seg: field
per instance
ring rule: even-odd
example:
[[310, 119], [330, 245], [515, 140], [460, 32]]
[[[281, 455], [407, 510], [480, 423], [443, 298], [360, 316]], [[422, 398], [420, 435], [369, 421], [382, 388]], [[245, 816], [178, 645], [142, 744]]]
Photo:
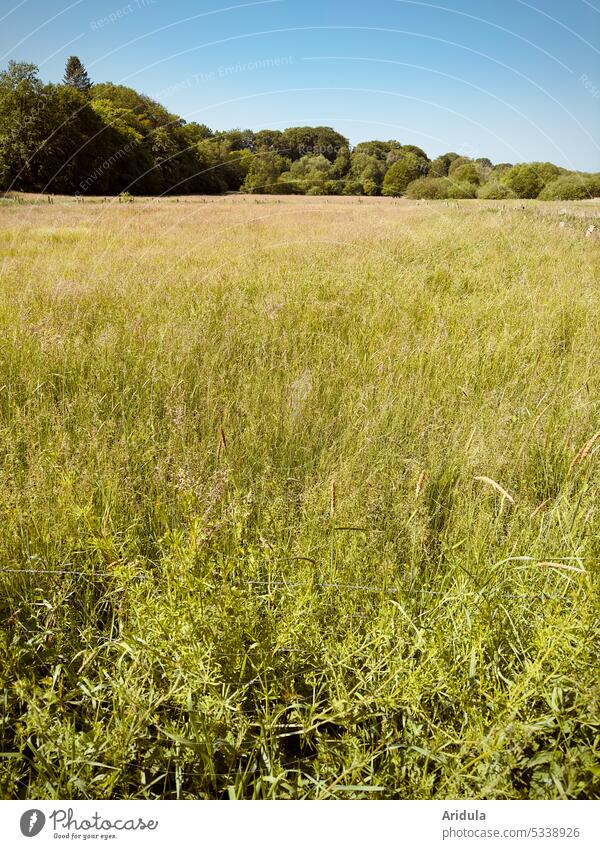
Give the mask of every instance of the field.
[[464, 202], [232, 196], [111, 202], [3, 203], [0, 207], [0, 794], [5, 798], [600, 798], [599, 568], [600, 554], [600, 243], [587, 227], [600, 223], [600, 203]]

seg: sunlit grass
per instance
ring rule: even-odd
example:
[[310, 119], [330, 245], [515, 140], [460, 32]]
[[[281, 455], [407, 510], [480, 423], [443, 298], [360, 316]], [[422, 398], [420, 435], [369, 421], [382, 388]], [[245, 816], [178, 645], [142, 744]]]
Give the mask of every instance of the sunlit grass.
[[600, 382], [599, 242], [584, 235], [600, 204], [468, 203], [245, 197], [179, 202], [12, 204], [0, 208], [0, 566], [2, 573], [0, 786], [3, 797], [333, 798], [583, 798], [600, 796], [598, 647], [599, 472]]

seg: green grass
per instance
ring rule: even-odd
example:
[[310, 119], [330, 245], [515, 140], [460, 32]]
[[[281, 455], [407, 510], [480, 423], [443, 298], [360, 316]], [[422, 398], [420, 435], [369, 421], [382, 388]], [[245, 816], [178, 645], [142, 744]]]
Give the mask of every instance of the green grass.
[[[599, 242], [583, 235], [598, 204], [487, 203], [439, 204], [379, 200], [234, 198], [198, 203], [6, 205], [0, 210], [0, 750], [0, 795], [24, 798], [600, 798], [599, 573], [599, 444], [572, 462], [600, 426]], [[489, 477], [510, 494], [512, 502], [477, 476]]]

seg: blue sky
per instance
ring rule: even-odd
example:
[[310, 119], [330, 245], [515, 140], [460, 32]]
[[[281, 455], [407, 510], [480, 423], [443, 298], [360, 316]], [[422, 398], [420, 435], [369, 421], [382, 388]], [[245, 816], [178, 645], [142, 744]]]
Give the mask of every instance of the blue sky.
[[548, 160], [575, 169], [600, 171], [600, 0], [440, 0], [436, 3], [401, 0], [271, 0], [241, 3], [229, 0], [0, 0], [0, 64], [3, 68], [10, 58], [38, 63], [43, 79], [59, 81], [68, 54], [80, 55], [93, 80], [127, 84], [150, 95], [181, 116], [222, 130], [234, 127], [257, 129], [309, 124], [332, 125], [355, 142], [371, 138], [394, 138], [423, 147], [432, 156], [451, 149], [472, 157], [489, 156], [494, 162]]

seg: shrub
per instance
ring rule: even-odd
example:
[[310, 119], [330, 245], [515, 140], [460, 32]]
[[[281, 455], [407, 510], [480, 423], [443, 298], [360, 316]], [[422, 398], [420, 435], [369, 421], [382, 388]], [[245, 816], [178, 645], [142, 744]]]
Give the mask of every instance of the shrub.
[[591, 197], [596, 198], [600, 197], [600, 173], [588, 175], [587, 180], [587, 184], [589, 191]]
[[477, 186], [471, 182], [463, 181], [456, 181], [453, 179], [448, 179], [447, 198], [456, 199], [471, 199], [476, 197]]
[[515, 198], [516, 196], [514, 192], [505, 184], [495, 181], [491, 181], [479, 187], [477, 194], [478, 198], [495, 200]]
[[413, 181], [407, 187], [405, 193], [406, 197], [413, 199], [442, 199], [447, 197], [447, 184], [448, 182], [446, 178], [432, 177], [424, 177]]
[[270, 189], [270, 193], [279, 195], [284, 194], [304, 194], [302, 185], [293, 181], [289, 181], [280, 177], [277, 183], [271, 185]]
[[501, 177], [502, 181], [512, 189], [518, 198], [537, 198], [544, 187], [551, 182], [555, 181], [561, 174], [561, 168], [549, 162], [533, 162], [516, 165], [504, 172]]
[[363, 193], [368, 196], [375, 196], [379, 194], [379, 187], [375, 180], [368, 178], [362, 181], [362, 185], [363, 189]]
[[518, 198], [536, 198], [544, 186], [544, 181], [539, 173], [537, 168], [532, 164], [522, 164], [514, 166], [506, 171], [502, 176], [502, 180], [515, 194]]
[[407, 187], [406, 196], [412, 199], [470, 199], [476, 197], [476, 191], [477, 187], [472, 183], [465, 181], [457, 181], [450, 178], [436, 178], [426, 177], [414, 181]]
[[535, 170], [545, 185], [553, 181], [563, 174], [568, 173], [551, 162], [541, 162], [535, 161], [530, 164]]
[[350, 179], [345, 181], [343, 191], [342, 193], [345, 195], [363, 195], [363, 184], [359, 181]]
[[542, 191], [539, 196], [539, 200], [575, 200], [596, 197], [600, 196], [600, 175], [595, 175], [572, 174], [561, 176], [549, 183]]

